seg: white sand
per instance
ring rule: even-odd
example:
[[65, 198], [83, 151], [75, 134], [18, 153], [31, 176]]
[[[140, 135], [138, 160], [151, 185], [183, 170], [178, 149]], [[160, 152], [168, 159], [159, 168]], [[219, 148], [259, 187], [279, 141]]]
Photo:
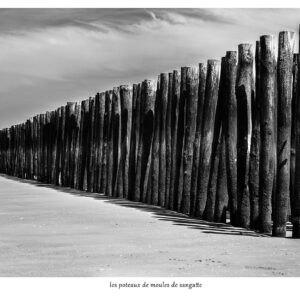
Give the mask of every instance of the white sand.
[[59, 188], [1, 176], [0, 181], [0, 276], [300, 276], [300, 240], [265, 237], [226, 225], [214, 224], [188, 218], [179, 214], [154, 207], [123, 200], [107, 198], [99, 195]]

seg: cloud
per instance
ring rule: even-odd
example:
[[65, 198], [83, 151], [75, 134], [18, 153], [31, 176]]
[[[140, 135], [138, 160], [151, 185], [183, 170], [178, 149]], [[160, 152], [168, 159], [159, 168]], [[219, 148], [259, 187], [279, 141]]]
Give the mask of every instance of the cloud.
[[220, 59], [227, 50], [236, 50], [238, 44], [245, 41], [254, 43], [260, 34], [271, 33], [276, 34], [283, 29], [298, 29], [299, 10], [212, 9], [145, 9], [0, 9], [0, 59], [1, 63], [0, 74], [0, 99], [2, 106], [0, 114], [0, 127], [23, 121], [32, 115], [56, 108], [68, 101], [85, 99], [99, 91], [103, 91], [122, 84], [138, 83], [147, 78], [154, 79], [161, 72], [168, 72], [186, 65], [195, 65], [210, 58]]

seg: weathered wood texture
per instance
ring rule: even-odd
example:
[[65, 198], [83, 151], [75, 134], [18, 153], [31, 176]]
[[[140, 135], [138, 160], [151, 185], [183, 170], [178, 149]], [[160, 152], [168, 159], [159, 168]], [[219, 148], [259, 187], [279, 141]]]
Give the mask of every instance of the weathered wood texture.
[[290, 151], [292, 116], [292, 79], [293, 59], [294, 43], [295, 41], [293, 32], [280, 32], [279, 36], [278, 55], [278, 74], [277, 78], [278, 94], [278, 115], [277, 163], [277, 181], [276, 200], [274, 208], [274, 214], [273, 235], [276, 236], [285, 237], [286, 233], [287, 210], [290, 196]]
[[216, 60], [209, 60], [207, 67], [207, 76], [205, 92], [205, 99], [203, 111], [203, 115], [200, 150], [199, 169], [200, 171], [198, 177], [197, 192], [196, 203], [195, 216], [202, 217], [205, 209], [207, 198], [207, 192], [209, 180], [210, 166], [211, 161], [212, 145], [214, 133], [214, 129], [215, 115], [218, 97], [219, 78], [220, 68], [220, 62]]
[[259, 229], [259, 182], [260, 142], [260, 106], [261, 98], [260, 94], [261, 88], [260, 86], [261, 82], [260, 76], [261, 68], [261, 51], [260, 42], [258, 41], [256, 42], [255, 63], [255, 75], [256, 79], [255, 86], [255, 96], [252, 100], [252, 126], [251, 147], [250, 151], [249, 174], [249, 185], [250, 207], [250, 227], [253, 229]]
[[260, 231], [267, 233], [271, 233], [272, 229], [272, 222], [271, 218], [272, 210], [272, 204], [271, 206], [274, 173], [274, 155], [273, 151], [274, 139], [274, 107], [275, 75], [275, 66], [274, 62], [275, 58], [275, 41], [274, 36], [269, 36], [265, 35], [260, 37], [261, 51], [261, 73], [260, 77], [261, 81], [261, 142], [260, 169], [260, 227]]
[[252, 87], [253, 57], [252, 44], [239, 44], [239, 54], [237, 74], [236, 92], [237, 104], [237, 199], [238, 203], [239, 225], [246, 228], [250, 227], [250, 215], [249, 182], [249, 170], [250, 148], [252, 128], [251, 111], [251, 105], [253, 93]]
[[198, 68], [194, 67], [188, 67], [186, 74], [186, 102], [185, 117], [186, 121], [185, 128], [183, 150], [183, 190], [182, 201], [180, 211], [186, 214], [190, 214], [190, 209], [191, 185], [192, 175], [193, 153], [193, 149], [195, 137], [196, 129], [197, 114], [198, 98], [198, 93], [199, 73]]
[[205, 95], [206, 78], [207, 68], [204, 63], [199, 63], [199, 71], [198, 94], [198, 99], [197, 112], [196, 127], [194, 143], [193, 150], [193, 154], [192, 173], [191, 180], [190, 203], [190, 214], [193, 215], [195, 214], [195, 204], [197, 192], [197, 187], [199, 168], [200, 150], [201, 136], [202, 124]]

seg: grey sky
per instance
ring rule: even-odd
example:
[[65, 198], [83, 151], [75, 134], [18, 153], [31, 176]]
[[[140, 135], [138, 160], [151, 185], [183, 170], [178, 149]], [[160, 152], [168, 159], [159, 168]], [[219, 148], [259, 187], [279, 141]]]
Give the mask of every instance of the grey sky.
[[237, 44], [244, 42], [254, 42], [263, 34], [274, 34], [278, 36], [279, 31], [286, 30], [298, 31], [300, 9], [196, 9], [0, 9], [0, 128], [21, 122], [36, 114], [57, 108], [69, 101], [77, 101], [85, 99], [99, 91], [104, 91], [118, 85], [137, 83], [146, 78], [155, 78], [161, 72], [167, 72], [185, 65], [195, 65], [210, 58], [220, 59], [227, 50], [237, 50]]

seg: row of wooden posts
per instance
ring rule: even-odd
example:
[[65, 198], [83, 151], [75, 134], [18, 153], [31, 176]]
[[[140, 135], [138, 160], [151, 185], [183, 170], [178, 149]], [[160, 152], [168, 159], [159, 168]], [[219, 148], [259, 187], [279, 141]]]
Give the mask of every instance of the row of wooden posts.
[[121, 197], [167, 208], [209, 221], [224, 222], [229, 218], [232, 225], [252, 229], [282, 237], [286, 236], [286, 224], [290, 215], [293, 226], [293, 237], [300, 238], [300, 83], [298, 73], [299, 54], [294, 54], [294, 32], [279, 32], [278, 57], [275, 53], [275, 36], [261, 36], [254, 50], [252, 44], [239, 44], [238, 51], [228, 51], [221, 61], [208, 60], [207, 64], [200, 63], [198, 67], [183, 67], [170, 73], [162, 73], [157, 80], [146, 80], [131, 87], [124, 85], [102, 93], [80, 103], [70, 102], [56, 110], [35, 116], [24, 123], [0, 131], [0, 171], [10, 175], [97, 193], [103, 193], [110, 197]]

